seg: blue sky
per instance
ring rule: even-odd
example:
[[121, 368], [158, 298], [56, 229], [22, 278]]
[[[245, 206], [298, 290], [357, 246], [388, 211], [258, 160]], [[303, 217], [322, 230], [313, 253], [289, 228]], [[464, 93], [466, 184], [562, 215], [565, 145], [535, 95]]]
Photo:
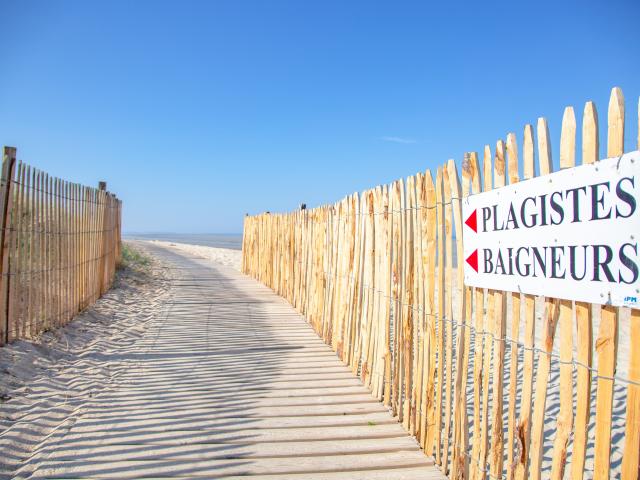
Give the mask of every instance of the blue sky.
[[0, 92], [0, 143], [18, 147], [19, 158], [54, 175], [93, 186], [102, 178], [124, 202], [124, 231], [241, 232], [243, 213], [292, 210], [302, 201], [312, 206], [337, 200], [347, 194], [421, 171], [489, 144], [515, 130], [521, 140], [523, 125], [545, 115], [550, 122], [555, 157], [563, 108], [573, 104], [579, 121], [585, 100], [596, 100], [601, 126], [605, 126], [610, 87], [621, 86], [627, 101], [627, 150], [635, 149], [640, 81], [639, 2], [635, 0], [592, 1], [488, 2], [207, 1], [161, 2], [0, 1], [2, 24]]

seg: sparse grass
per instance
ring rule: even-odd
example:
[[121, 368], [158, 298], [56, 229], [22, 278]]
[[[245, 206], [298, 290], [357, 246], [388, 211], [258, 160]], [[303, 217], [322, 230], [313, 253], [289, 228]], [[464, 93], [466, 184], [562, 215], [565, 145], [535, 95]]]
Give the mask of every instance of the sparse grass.
[[120, 268], [129, 268], [129, 269], [143, 272], [147, 272], [151, 264], [151, 258], [139, 250], [124, 242], [122, 245], [122, 256], [120, 264], [117, 266]]

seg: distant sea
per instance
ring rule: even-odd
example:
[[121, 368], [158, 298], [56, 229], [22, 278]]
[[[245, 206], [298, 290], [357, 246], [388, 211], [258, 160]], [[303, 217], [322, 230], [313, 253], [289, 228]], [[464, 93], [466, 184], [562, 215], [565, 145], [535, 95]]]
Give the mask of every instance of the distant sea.
[[242, 234], [189, 234], [167, 233], [150, 233], [140, 234], [132, 233], [130, 234], [123, 234], [124, 239], [139, 240], [157, 240], [169, 242], [182, 243], [205, 246], [238, 250], [242, 249]]

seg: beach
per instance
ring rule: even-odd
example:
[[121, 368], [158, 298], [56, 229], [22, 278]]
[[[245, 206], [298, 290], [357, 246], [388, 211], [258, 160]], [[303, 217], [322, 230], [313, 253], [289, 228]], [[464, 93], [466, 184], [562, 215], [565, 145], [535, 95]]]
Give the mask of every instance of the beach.
[[162, 315], [169, 290], [170, 274], [167, 267], [153, 258], [148, 265], [139, 269], [124, 268], [118, 271], [113, 287], [92, 306], [77, 316], [66, 326], [40, 334], [30, 340], [18, 340], [0, 349], [0, 396], [1, 400], [0, 427], [0, 478], [16, 478], [15, 473], [34, 453], [42, 442], [51, 436], [67, 431], [82, 414], [95, 396], [113, 389], [120, 379], [136, 362], [130, 351], [146, 335], [148, 323]]
[[[149, 240], [150, 243], [179, 251], [185, 252], [207, 260], [213, 263], [231, 267], [240, 271], [242, 258], [242, 254], [241, 250], [214, 247], [174, 242], [157, 240]], [[144, 243], [140, 241], [135, 243]]]
[[234, 255], [219, 249], [208, 252], [186, 246], [166, 246], [153, 242], [131, 242], [126, 245], [152, 259], [146, 276], [119, 272], [115, 287], [94, 305], [67, 326], [30, 341], [15, 342], [1, 350], [0, 364], [12, 380], [2, 384], [3, 417], [0, 423], [0, 478], [133, 478], [184, 477], [241, 479], [249, 475], [267, 475], [279, 478], [331, 478], [338, 469], [347, 472], [339, 478], [395, 479], [444, 478], [384, 406], [374, 400], [352, 371], [345, 367], [293, 308], [267, 288], [227, 265]]
[[137, 241], [159, 241], [171, 243], [176, 243], [236, 250], [240, 251], [242, 248], [242, 233], [232, 234], [222, 234], [200, 233], [196, 234], [182, 233], [123, 233], [123, 241], [139, 240]]
[[[31, 341], [17, 341], [0, 350], [0, 365], [4, 371], [0, 383], [0, 393], [4, 401], [0, 427], [0, 446], [6, 454], [2, 463], [3, 473], [14, 471], [43, 439], [69, 426], [71, 419], [80, 414], [94, 395], [108, 391], [131, 366], [130, 353], [147, 333], [147, 325], [164, 314], [170, 284], [180, 278], [180, 273], [166, 267], [150, 251], [156, 246], [205, 263], [240, 270], [241, 252], [237, 250], [155, 240], [147, 241], [127, 241], [127, 244], [151, 256], [151, 265], [145, 274], [129, 271], [119, 272], [114, 288], [66, 327], [45, 333]], [[546, 401], [543, 470], [543, 477], [550, 475], [551, 455], [560, 403], [559, 363], [558, 358], [560, 339], [556, 334]], [[622, 314], [620, 324], [617, 377], [626, 377], [630, 344], [628, 315]], [[619, 473], [624, 443], [624, 423], [614, 421], [612, 434], [611, 473], [614, 479]], [[593, 466], [593, 445], [595, 426], [595, 406], [597, 382], [594, 378], [592, 382], [590, 426], [585, 478], [591, 478]], [[614, 419], [625, 417], [626, 384], [616, 381], [614, 388]], [[473, 433], [473, 376], [470, 370], [467, 386], [469, 429]], [[536, 346], [542, 341], [542, 322], [545, 304], [538, 299], [536, 316]], [[507, 341], [505, 354], [504, 391], [509, 392], [509, 368], [512, 349]], [[520, 347], [517, 397], [521, 397], [523, 351]], [[513, 338], [510, 312], [507, 316], [507, 338]], [[599, 321], [597, 314], [594, 319], [594, 346], [598, 333]], [[569, 476], [572, 445], [570, 441], [568, 453], [568, 467], [564, 477]], [[503, 421], [506, 429], [508, 400], [505, 396]], [[522, 342], [525, 327], [521, 321], [519, 337]], [[573, 365], [574, 385], [579, 366]], [[593, 368], [597, 368], [597, 358], [595, 354]], [[470, 343], [475, 345], [475, 334]], [[511, 311], [509, 298], [507, 312]], [[456, 345], [455, 335], [452, 344]]]

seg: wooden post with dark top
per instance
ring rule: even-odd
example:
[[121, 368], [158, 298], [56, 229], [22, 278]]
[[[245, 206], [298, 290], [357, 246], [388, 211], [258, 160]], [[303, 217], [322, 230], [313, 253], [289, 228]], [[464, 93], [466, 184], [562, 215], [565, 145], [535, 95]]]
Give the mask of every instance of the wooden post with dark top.
[[0, 275], [0, 345], [8, 344], [9, 330], [8, 306], [10, 278], [9, 273], [9, 257], [10, 233], [7, 227], [9, 223], [12, 199], [11, 193], [12, 189], [16, 160], [16, 147], [4, 147], [3, 158], [0, 192]]
[[101, 211], [99, 214], [100, 216], [100, 231], [101, 239], [99, 257], [98, 263], [99, 267], [98, 276], [98, 296], [100, 296], [104, 293], [105, 287], [105, 262], [107, 261], [106, 254], [106, 237], [105, 227], [107, 198], [106, 191], [107, 185], [105, 181], [100, 181], [98, 185], [99, 192], [98, 193], [98, 205]]

